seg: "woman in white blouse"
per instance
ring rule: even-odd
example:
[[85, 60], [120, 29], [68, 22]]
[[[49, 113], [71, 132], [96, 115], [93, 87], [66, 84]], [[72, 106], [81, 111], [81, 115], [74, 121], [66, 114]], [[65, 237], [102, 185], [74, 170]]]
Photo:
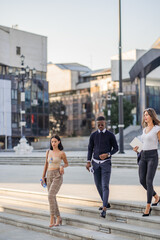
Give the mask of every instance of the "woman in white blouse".
[[[160, 202], [160, 198], [153, 188], [153, 181], [156, 171], [158, 164], [158, 139], [160, 143], [160, 121], [157, 117], [155, 110], [151, 108], [149, 108], [144, 111], [143, 116], [142, 126], [144, 127], [143, 132], [141, 136], [141, 138], [143, 145], [141, 156], [139, 163], [139, 176], [140, 182], [142, 185], [147, 191], [147, 203], [145, 211], [142, 216], [145, 217], [150, 215], [152, 209], [151, 206], [152, 196], [153, 196], [155, 200], [152, 204], [152, 206], [157, 206]], [[138, 153], [138, 147], [135, 147], [133, 150]]]

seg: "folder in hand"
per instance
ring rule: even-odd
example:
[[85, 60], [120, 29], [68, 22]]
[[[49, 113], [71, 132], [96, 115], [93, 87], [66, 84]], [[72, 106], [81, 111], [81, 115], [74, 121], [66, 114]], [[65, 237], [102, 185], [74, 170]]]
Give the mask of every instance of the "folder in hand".
[[136, 137], [130, 142], [130, 144], [133, 148], [137, 146], [138, 147], [138, 151], [139, 153], [142, 149], [143, 145], [141, 141]]

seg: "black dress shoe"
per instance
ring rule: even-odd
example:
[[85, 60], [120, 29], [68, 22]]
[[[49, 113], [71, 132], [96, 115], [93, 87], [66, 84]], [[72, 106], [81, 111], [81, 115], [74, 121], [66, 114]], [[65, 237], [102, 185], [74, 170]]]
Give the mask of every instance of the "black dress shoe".
[[152, 206], [157, 206], [160, 202], [160, 196], [159, 199], [157, 203], [152, 203]]
[[106, 217], [106, 211], [103, 210], [100, 215], [103, 219], [104, 218]]
[[146, 217], [150, 215], [152, 210], [152, 209], [151, 207], [148, 214], [143, 213], [142, 217]]
[[[109, 202], [107, 205], [107, 208], [110, 208], [111, 206]], [[103, 206], [102, 206], [98, 208], [100, 209], [98, 210], [103, 210]]]

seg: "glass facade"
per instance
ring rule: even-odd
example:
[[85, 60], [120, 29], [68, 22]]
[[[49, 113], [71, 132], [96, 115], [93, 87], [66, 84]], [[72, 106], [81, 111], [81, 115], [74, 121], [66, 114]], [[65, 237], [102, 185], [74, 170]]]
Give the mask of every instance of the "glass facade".
[[[138, 85], [134, 84], [128, 84], [126, 81], [123, 86], [124, 98], [125, 98], [133, 104], [135, 105], [136, 109], [136, 124], [138, 124], [140, 120], [140, 116], [139, 114], [140, 110], [139, 101], [139, 90]], [[160, 86], [146, 86], [146, 108], [150, 108], [148, 107], [154, 108], [157, 114], [160, 115], [160, 110], [159, 106], [160, 100]]]
[[[39, 80], [36, 75], [36, 78], [32, 79], [26, 79], [24, 84], [25, 90], [25, 113], [26, 111], [25, 118], [26, 123], [25, 130], [25, 136], [28, 138], [32, 138], [42, 136], [47, 136], [49, 133], [49, 103], [48, 86], [48, 82], [44, 80]], [[21, 130], [19, 125], [20, 119], [20, 110], [21, 106], [20, 95], [22, 84], [16, 77], [10, 77], [12, 84], [12, 88], [11, 92], [12, 100], [11, 99], [12, 107], [12, 136], [15, 137], [19, 137], [20, 135]]]
[[147, 86], [146, 89], [146, 94], [147, 108], [152, 107], [150, 108], [154, 108], [157, 114], [160, 114], [160, 106], [159, 108], [160, 100], [160, 87], [158, 86]]

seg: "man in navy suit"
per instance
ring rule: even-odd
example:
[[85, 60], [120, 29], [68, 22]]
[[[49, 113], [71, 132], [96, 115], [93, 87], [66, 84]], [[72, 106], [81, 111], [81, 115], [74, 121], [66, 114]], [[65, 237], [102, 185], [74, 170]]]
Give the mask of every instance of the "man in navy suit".
[[102, 211], [100, 215], [100, 216], [104, 218], [106, 217], [106, 211], [108, 203], [109, 193], [109, 184], [111, 172], [111, 156], [117, 152], [118, 151], [118, 147], [116, 139], [113, 133], [107, 130], [106, 127], [106, 122], [104, 117], [102, 116], [101, 116], [97, 118], [97, 122], [98, 130], [92, 133], [90, 137], [88, 148], [88, 158], [86, 167], [89, 172], [91, 167], [91, 163], [92, 163], [94, 178], [95, 183], [100, 196], [103, 202], [103, 207], [99, 209], [103, 210]]

